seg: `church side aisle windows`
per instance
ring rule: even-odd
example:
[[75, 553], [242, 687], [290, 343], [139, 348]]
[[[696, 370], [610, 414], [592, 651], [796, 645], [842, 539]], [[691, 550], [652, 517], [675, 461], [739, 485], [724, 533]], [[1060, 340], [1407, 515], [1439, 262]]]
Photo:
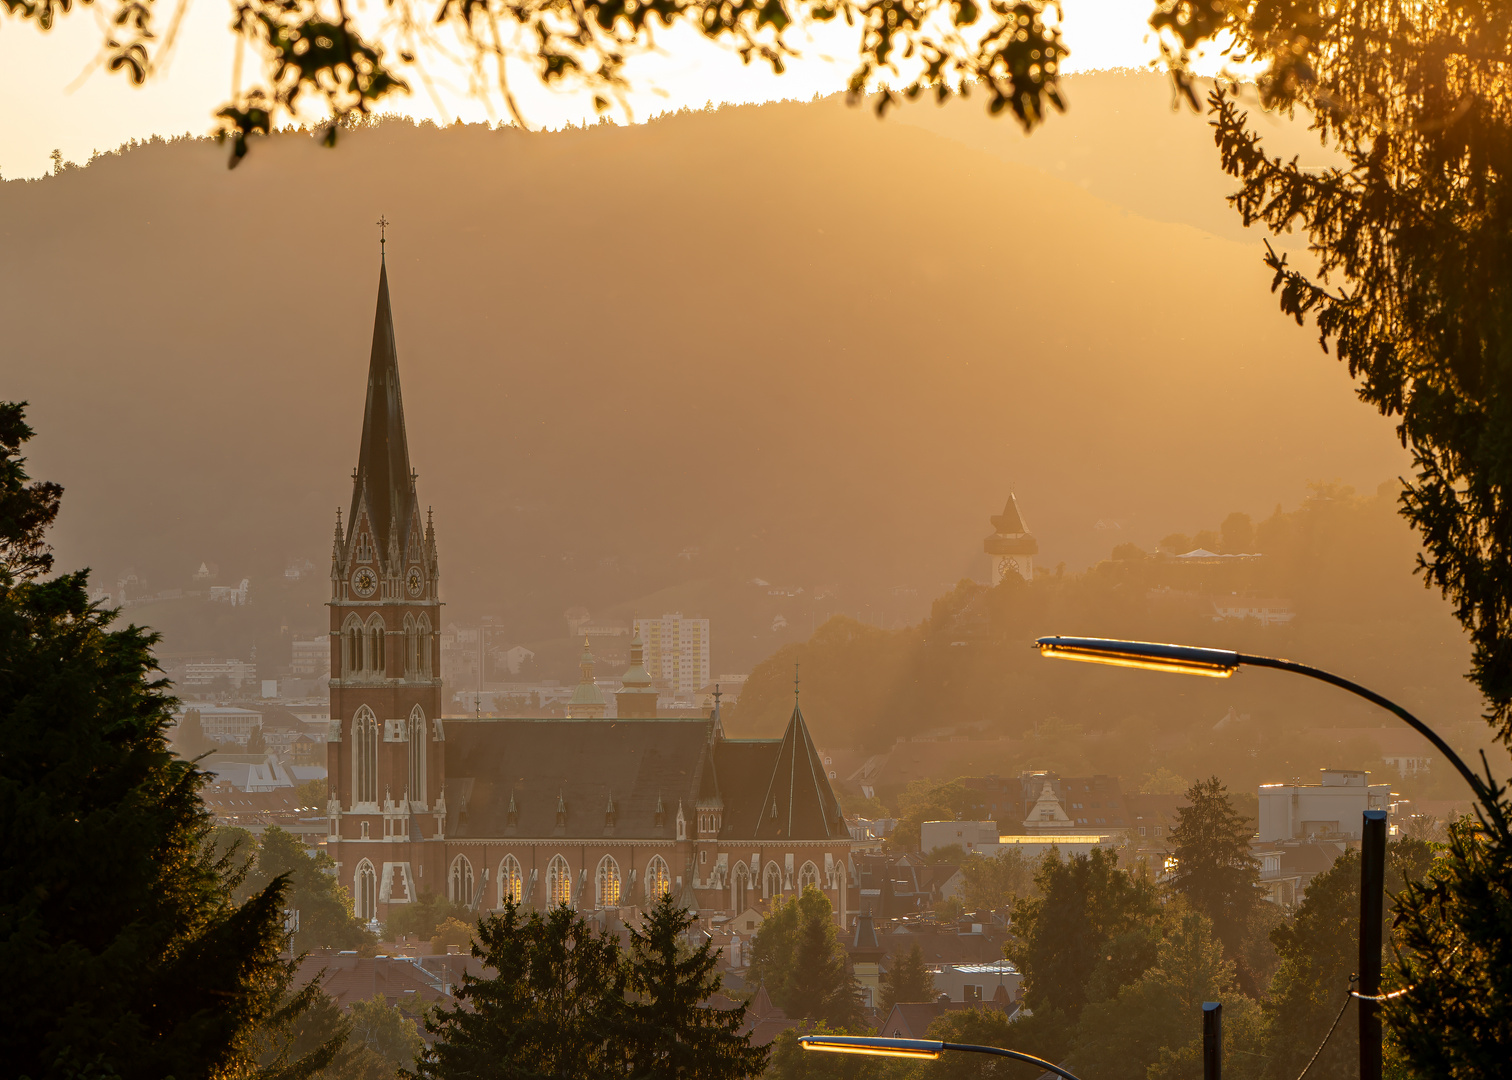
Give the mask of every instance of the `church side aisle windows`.
[[648, 900], [654, 902], [670, 891], [670, 879], [667, 865], [660, 855], [653, 857], [648, 866], [646, 877], [646, 884]]
[[776, 863], [768, 863], [764, 874], [763, 899], [769, 899], [782, 893], [782, 875]]
[[364, 923], [372, 921], [376, 916], [376, 876], [373, 865], [365, 859], [358, 864], [354, 891], [356, 915]]
[[610, 856], [606, 855], [600, 862], [597, 874], [598, 908], [607, 908], [620, 906], [621, 882], [619, 868], [616, 861]]
[[409, 761], [409, 771], [408, 788], [410, 799], [423, 805], [426, 799], [425, 788], [426, 719], [420, 706], [416, 705], [411, 712], [408, 725]]
[[799, 893], [810, 886], [819, 888], [819, 872], [817, 867], [811, 860], [803, 865], [799, 875], [798, 888]]
[[359, 707], [353, 722], [353, 743], [355, 790], [354, 801], [360, 804], [375, 804], [377, 800], [376, 773], [377, 769], [378, 733], [376, 717], [367, 705]]
[[469, 860], [464, 856], [459, 855], [454, 859], [449, 878], [449, 898], [453, 903], [470, 906], [473, 900], [474, 886], [473, 870]]
[[570, 905], [572, 888], [571, 871], [566, 861], [560, 854], [553, 857], [548, 869], [547, 880], [551, 906]]
[[522, 897], [522, 876], [519, 862], [512, 856], [506, 856], [501, 864], [498, 877], [499, 887], [499, 904], [501, 908], [510, 903], [520, 904]]

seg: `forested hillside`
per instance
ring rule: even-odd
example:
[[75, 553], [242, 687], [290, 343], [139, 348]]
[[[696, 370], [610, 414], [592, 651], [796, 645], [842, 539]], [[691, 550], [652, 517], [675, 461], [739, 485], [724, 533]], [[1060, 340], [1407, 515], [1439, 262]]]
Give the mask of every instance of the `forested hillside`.
[[[1036, 637], [1058, 634], [1170, 641], [1290, 657], [1353, 677], [1422, 715], [1472, 759], [1473, 749], [1489, 743], [1474, 691], [1462, 678], [1468, 647], [1440, 598], [1411, 574], [1415, 539], [1396, 514], [1393, 484], [1369, 496], [1321, 485], [1291, 510], [1277, 509], [1258, 522], [1238, 513], [1193, 534], [1171, 534], [1153, 551], [1126, 544], [1086, 572], [1045, 571], [1031, 583], [1013, 575], [992, 590], [967, 580], [935, 600], [929, 617], [913, 627], [889, 632], [840, 618], [823, 625], [808, 642], [784, 647], [756, 669], [729, 723], [743, 734], [778, 732], [792, 710], [794, 662], [801, 662], [803, 707], [817, 738], [853, 768], [867, 755], [886, 753], [900, 737], [969, 738], [949, 763], [956, 773], [1048, 768], [1074, 773], [1106, 771], [1135, 784], [1163, 769], [1188, 779], [1217, 772], [1237, 791], [1252, 791], [1255, 784], [1315, 776], [1318, 767], [1381, 768], [1378, 749], [1356, 735], [1341, 745], [1328, 729], [1399, 725], [1397, 720], [1334, 688], [1280, 673], [1244, 669], [1229, 680], [1176, 676], [1046, 660], [1031, 647]], [[1216, 617], [1214, 602], [1237, 596], [1280, 601], [1295, 614], [1285, 626]], [[1171, 557], [1196, 547], [1258, 558], [1206, 561]], [[1446, 799], [1464, 795], [1459, 780], [1443, 769]], [[900, 760], [894, 776], [910, 775]]]
[[[988, 133], [963, 112], [911, 109], [895, 122], [833, 100], [681, 113], [629, 128], [606, 125], [547, 134], [388, 122], [345, 134], [334, 152], [299, 134], [276, 136], [228, 174], [222, 147], [192, 139], [134, 147], [40, 181], [0, 183], [0, 299], [7, 394], [32, 402], [38, 468], [70, 489], [56, 538], [62, 565], [92, 565], [107, 586], [133, 568], [153, 592], [181, 586], [203, 560], [265, 595], [289, 563], [308, 559], [323, 576], [336, 506], [347, 498], [359, 431], [377, 268], [377, 218], [384, 214], [407, 418], [422, 500], [435, 507], [450, 617], [496, 616], [516, 639], [543, 647], [567, 634], [561, 613], [578, 605], [606, 618], [676, 609], [714, 619], [715, 671], [742, 671], [838, 612], [886, 626], [916, 620], [951, 581], [986, 574], [980, 542], [1010, 487], [1017, 491], [1048, 565], [1080, 569], [1129, 539], [1149, 546], [1176, 520], [1215, 520], [1236, 507], [1256, 515], [1316, 477], [1373, 486], [1402, 466], [1389, 426], [1356, 403], [1334, 362], [1274, 310], [1256, 238], [1228, 239], [1170, 219], [1184, 203], [1205, 223], [1224, 190], [1220, 175], [1175, 166], [1211, 152], [1201, 118], [1173, 113], [1159, 76], [1107, 75], [1072, 85], [1072, 110], [1043, 144], [1005, 125]], [[263, 634], [316, 630], [322, 615], [316, 595], [284, 604]]]

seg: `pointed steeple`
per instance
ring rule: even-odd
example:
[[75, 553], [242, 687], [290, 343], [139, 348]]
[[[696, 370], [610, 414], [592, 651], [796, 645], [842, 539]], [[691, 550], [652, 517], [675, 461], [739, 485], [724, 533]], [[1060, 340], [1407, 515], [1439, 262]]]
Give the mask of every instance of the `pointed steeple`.
[[813, 743], [795, 693], [794, 709], [782, 741], [762, 805], [768, 809], [757, 824], [757, 840], [820, 840], [848, 835], [841, 810], [830, 785], [820, 756]]
[[379, 553], [386, 558], [402, 538], [409, 521], [413, 489], [399, 381], [397, 350], [385, 263], [381, 266], [369, 369], [365, 413], [348, 528], [355, 527], [364, 494]]

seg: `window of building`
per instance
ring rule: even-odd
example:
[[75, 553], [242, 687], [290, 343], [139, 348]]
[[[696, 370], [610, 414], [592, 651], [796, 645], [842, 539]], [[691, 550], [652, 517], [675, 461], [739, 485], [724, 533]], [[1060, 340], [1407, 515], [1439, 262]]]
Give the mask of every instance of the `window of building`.
[[378, 728], [375, 715], [367, 705], [358, 708], [353, 721], [354, 789], [354, 799], [356, 803], [375, 804], [377, 800], [376, 774], [377, 770]]
[[369, 623], [368, 638], [368, 659], [367, 668], [370, 673], [381, 677], [386, 674], [385, 640], [386, 636], [384, 625], [380, 617], [375, 616]]
[[519, 904], [522, 899], [523, 884], [520, 865], [513, 855], [505, 857], [501, 864], [498, 875], [499, 891], [499, 906], [502, 907], [509, 903]]
[[376, 916], [376, 877], [373, 866], [368, 860], [364, 859], [359, 864], [356, 874], [355, 889], [355, 913], [362, 922], [371, 922]]
[[572, 890], [571, 871], [565, 859], [560, 855], [555, 855], [549, 865], [547, 877], [548, 894], [552, 906], [570, 905], [572, 900]]
[[763, 898], [769, 899], [782, 893], [782, 874], [775, 863], [768, 863], [764, 873], [763, 886]]
[[459, 855], [453, 861], [449, 878], [449, 897], [452, 902], [470, 907], [473, 901], [474, 889], [473, 869], [468, 859], [464, 856]]
[[750, 877], [745, 862], [737, 862], [732, 878], [732, 909], [737, 914], [745, 910], [748, 906], [748, 894], [750, 883]]
[[408, 721], [409, 765], [408, 798], [423, 804], [425, 800], [425, 763], [426, 741], [426, 721], [423, 710], [417, 704], [412, 710]]
[[598, 908], [619, 907], [621, 892], [621, 882], [619, 869], [616, 861], [610, 856], [606, 855], [600, 862], [597, 873]]
[[819, 872], [817, 866], [811, 861], [807, 861], [800, 870], [798, 882], [798, 891], [801, 892], [811, 886], [815, 888], [819, 888]]
[[653, 857], [648, 866], [646, 878], [646, 885], [648, 898], [654, 901], [670, 891], [670, 878], [667, 865], [660, 855]]

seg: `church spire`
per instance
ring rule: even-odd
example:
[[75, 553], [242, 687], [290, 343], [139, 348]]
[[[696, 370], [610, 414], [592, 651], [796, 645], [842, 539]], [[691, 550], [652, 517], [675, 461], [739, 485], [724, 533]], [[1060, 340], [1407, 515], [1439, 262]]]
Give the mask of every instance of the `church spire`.
[[387, 557], [393, 544], [402, 542], [409, 523], [412, 483], [398, 372], [397, 350], [385, 263], [381, 266], [367, 389], [366, 406], [349, 523], [349, 529], [356, 525], [364, 496], [378, 551]]

